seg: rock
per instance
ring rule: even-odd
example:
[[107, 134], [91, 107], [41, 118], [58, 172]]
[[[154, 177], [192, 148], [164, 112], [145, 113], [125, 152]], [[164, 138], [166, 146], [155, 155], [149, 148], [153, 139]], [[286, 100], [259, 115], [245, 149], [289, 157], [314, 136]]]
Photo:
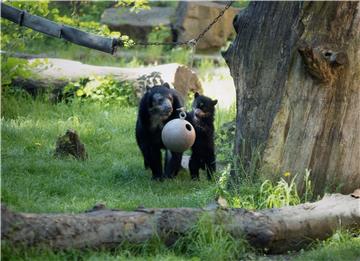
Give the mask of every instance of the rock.
[[84, 144], [82, 144], [78, 135], [75, 130], [71, 130], [70, 129], [66, 131], [65, 135], [59, 137], [56, 143], [56, 147], [54, 155], [59, 158], [64, 157], [71, 155], [77, 159], [85, 160], [87, 157], [87, 153], [86, 153]]
[[202, 86], [200, 81], [198, 77], [194, 71], [185, 66], [179, 66], [176, 70], [174, 77], [174, 85], [177, 90], [181, 93], [183, 97], [187, 97], [188, 93], [191, 92], [195, 93], [196, 92], [202, 92]]
[[101, 23], [105, 24], [113, 31], [118, 31], [124, 34], [129, 36], [133, 39], [137, 40], [146, 41], [147, 39], [147, 35], [151, 32], [154, 27], [161, 25], [170, 27], [170, 18], [175, 14], [175, 9], [171, 7], [153, 7], [149, 10], [143, 10], [137, 13], [135, 12], [131, 12], [129, 8], [119, 7], [121, 8], [110, 8], [105, 10], [101, 17]]
[[[178, 41], [186, 41], [197, 37], [218, 15], [220, 11], [224, 9], [225, 5], [216, 3], [206, 2], [189, 2], [181, 1], [177, 7], [175, 17], [176, 20], [173, 26]], [[212, 27], [197, 44], [197, 50], [204, 51], [218, 51], [223, 46], [225, 46], [227, 40], [235, 34], [235, 30], [233, 29], [232, 22], [235, 16], [241, 9], [230, 7], [218, 21]]]

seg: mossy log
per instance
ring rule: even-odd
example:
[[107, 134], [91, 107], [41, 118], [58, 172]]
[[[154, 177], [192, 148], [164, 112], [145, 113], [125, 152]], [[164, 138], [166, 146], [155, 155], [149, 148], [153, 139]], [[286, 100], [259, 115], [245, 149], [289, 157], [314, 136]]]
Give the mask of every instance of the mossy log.
[[[360, 186], [360, 48], [360, 2], [311, 2], [304, 1], [290, 2], [282, 1], [268, 2], [254, 1], [234, 19], [234, 27], [237, 33], [237, 37], [229, 48], [223, 55], [229, 66], [235, 84], [237, 95], [237, 125], [235, 146], [235, 154], [245, 153], [242, 157], [250, 160], [254, 148], [263, 148], [263, 173], [268, 173], [269, 177], [286, 172], [297, 173], [301, 182], [306, 169], [311, 169], [311, 177], [315, 190], [315, 194], [321, 194], [327, 189], [349, 193]], [[297, 187], [303, 191], [303, 184], [299, 183]]]
[[1, 215], [2, 229], [1, 233], [2, 239], [14, 245], [37, 246], [43, 246], [55, 249], [113, 248], [124, 242], [135, 243], [143, 243], [152, 238], [157, 236], [168, 245], [172, 244], [194, 226], [201, 215], [206, 213], [214, 225], [220, 225], [236, 239], [246, 238], [252, 246], [266, 250], [272, 253], [281, 253], [302, 248], [315, 239], [324, 239], [332, 235], [337, 228], [360, 228], [360, 199], [349, 195], [331, 194], [314, 203], [309, 203], [276, 209], [268, 209], [257, 211], [250, 211], [243, 209], [205, 208], [180, 208], [154, 209], [140, 208], [133, 211], [110, 210], [100, 205], [85, 213], [75, 214], [38, 214], [16, 213], [3, 206]]

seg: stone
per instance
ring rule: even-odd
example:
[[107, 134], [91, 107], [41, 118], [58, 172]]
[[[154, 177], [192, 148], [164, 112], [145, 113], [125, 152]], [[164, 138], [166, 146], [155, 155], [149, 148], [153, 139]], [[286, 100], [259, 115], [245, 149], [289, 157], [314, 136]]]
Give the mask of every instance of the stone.
[[174, 77], [174, 82], [173, 82], [175, 89], [179, 91], [182, 95], [182, 96], [186, 98], [190, 91], [192, 93], [198, 92], [201, 93], [203, 92], [201, 83], [196, 73], [186, 66], [179, 66], [176, 70]]
[[[173, 28], [177, 37], [176, 41], [185, 41], [196, 38], [219, 14], [220, 11], [224, 9], [225, 5], [211, 2], [189, 2], [181, 1], [176, 9], [175, 20]], [[241, 9], [230, 7], [218, 21], [212, 27], [197, 44], [197, 51], [217, 51], [222, 47], [226, 45], [227, 40], [228, 40], [235, 35], [235, 30], [233, 29], [232, 22], [235, 16]]]
[[142, 10], [139, 12], [132, 12], [130, 8], [118, 7], [120, 8], [110, 8], [105, 10], [101, 17], [101, 22], [109, 27], [113, 31], [118, 31], [122, 34], [126, 35], [135, 40], [147, 41], [147, 36], [152, 30], [154, 28], [161, 25], [166, 27], [170, 27], [171, 21], [170, 21], [173, 16], [175, 12], [175, 9], [171, 7], [153, 7], [148, 10]]

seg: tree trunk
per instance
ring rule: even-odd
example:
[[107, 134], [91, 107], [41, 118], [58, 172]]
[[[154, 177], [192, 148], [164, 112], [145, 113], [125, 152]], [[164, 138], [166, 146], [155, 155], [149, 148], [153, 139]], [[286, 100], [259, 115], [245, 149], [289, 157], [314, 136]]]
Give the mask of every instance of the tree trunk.
[[[224, 55], [230, 69], [237, 91], [237, 126], [235, 146], [235, 153], [239, 154], [244, 146], [247, 159], [255, 147], [264, 144], [262, 168], [273, 174], [288, 171], [299, 174], [301, 181], [306, 169], [310, 169], [316, 194], [322, 194], [326, 187], [332, 190], [339, 189], [345, 194], [360, 186], [360, 48], [360, 2], [251, 2], [248, 8], [240, 12], [234, 21], [237, 37]], [[303, 184], [299, 183], [298, 189], [303, 191]]]
[[188, 231], [196, 222], [201, 214], [207, 213], [214, 225], [220, 225], [236, 239], [246, 238], [252, 246], [268, 250], [272, 253], [279, 253], [302, 248], [315, 239], [324, 239], [328, 237], [338, 228], [360, 228], [360, 199], [348, 195], [335, 194], [324, 197], [321, 201], [290, 207], [285, 207], [278, 209], [268, 209], [255, 212], [242, 209], [197, 209], [191, 208], [157, 209], [147, 209], [141, 208], [131, 212], [110, 210], [99, 207], [94, 209], [90, 212], [79, 214], [37, 214], [15, 213], [3, 206], [1, 215], [2, 229], [1, 233], [2, 239], [16, 245], [51, 247], [55, 249], [115, 247], [124, 242], [137, 243], [142, 243], [156, 236], [169, 245], [173, 243]]
[[113, 76], [116, 80], [123, 81], [128, 81], [133, 83], [135, 92], [137, 97], [141, 98], [147, 87], [166, 82], [173, 85], [185, 98], [189, 92], [202, 92], [202, 87], [199, 79], [195, 73], [185, 66], [174, 63], [148, 67], [128, 68], [124, 68], [104, 66], [97, 66], [85, 64], [75, 61], [63, 59], [49, 58], [47, 59], [30, 59], [30, 64], [35, 62], [40, 64], [32, 68], [33, 77], [29, 78], [18, 78], [14, 81], [14, 85], [24, 88], [32, 94], [36, 94], [45, 90], [51, 90], [55, 100], [69, 82], [74, 82], [83, 78], [87, 78], [91, 76]]

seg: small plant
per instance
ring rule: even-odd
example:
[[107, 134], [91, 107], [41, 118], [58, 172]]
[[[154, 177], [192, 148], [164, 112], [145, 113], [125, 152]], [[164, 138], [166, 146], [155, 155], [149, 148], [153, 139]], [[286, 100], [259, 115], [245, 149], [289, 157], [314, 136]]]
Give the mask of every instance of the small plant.
[[[296, 205], [302, 202], [306, 202], [311, 199], [312, 193], [311, 182], [309, 178], [311, 172], [306, 168], [303, 183], [304, 181], [304, 192], [303, 201], [298, 194], [297, 186], [296, 178], [297, 180], [298, 175], [294, 175], [289, 182], [282, 177], [275, 186], [270, 180], [265, 180], [262, 184], [260, 188], [260, 208], [271, 208], [275, 207], [277, 208], [285, 206]], [[286, 178], [290, 178], [292, 173], [286, 172], [282, 175]]]
[[300, 198], [297, 193], [295, 181], [296, 175], [289, 183], [282, 178], [274, 186], [270, 180], [265, 180], [260, 188], [260, 201], [261, 203], [260, 208], [271, 208], [275, 207], [277, 208], [292, 205], [296, 205], [300, 203]]
[[222, 226], [214, 224], [213, 221], [214, 217], [207, 214], [204, 214], [193, 228], [189, 231], [187, 235], [178, 241], [175, 246], [175, 252], [185, 253], [192, 257], [197, 257], [201, 260], [237, 260], [242, 257], [249, 248], [248, 244], [245, 239], [243, 240], [235, 240], [230, 234], [226, 232]]
[[307, 202], [313, 198], [312, 185], [310, 177], [310, 170], [306, 169], [305, 171], [304, 180], [304, 186], [305, 188], [303, 198], [303, 202]]

